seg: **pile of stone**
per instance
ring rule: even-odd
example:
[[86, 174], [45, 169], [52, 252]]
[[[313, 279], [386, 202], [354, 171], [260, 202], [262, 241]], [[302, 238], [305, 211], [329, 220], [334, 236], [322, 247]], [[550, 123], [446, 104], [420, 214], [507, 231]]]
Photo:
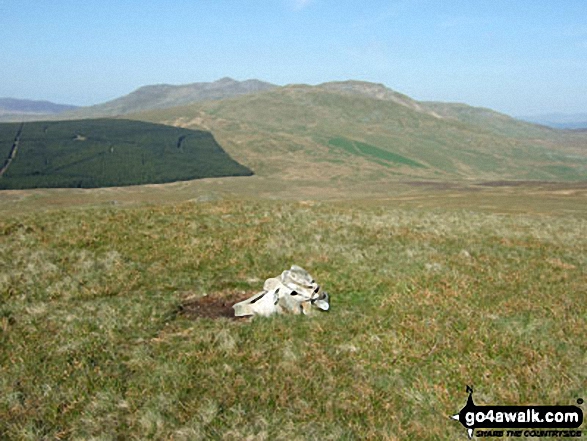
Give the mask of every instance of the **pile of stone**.
[[235, 316], [269, 316], [275, 314], [309, 314], [315, 309], [325, 311], [329, 310], [329, 295], [315, 281], [309, 273], [297, 265], [293, 265], [290, 269], [282, 272], [280, 276], [266, 280], [262, 291], [243, 301], [233, 305]]

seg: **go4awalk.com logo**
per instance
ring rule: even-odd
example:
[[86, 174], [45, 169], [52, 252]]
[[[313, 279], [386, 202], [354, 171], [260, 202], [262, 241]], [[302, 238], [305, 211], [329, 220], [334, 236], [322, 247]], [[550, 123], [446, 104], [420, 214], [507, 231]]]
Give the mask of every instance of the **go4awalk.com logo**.
[[[474, 434], [478, 437], [560, 437], [582, 437], [581, 431], [576, 429], [580, 428], [583, 421], [583, 410], [575, 405], [558, 406], [476, 406], [473, 400], [473, 389], [467, 385], [468, 401], [459, 413], [450, 417], [460, 422], [467, 430], [470, 439]], [[583, 399], [578, 399], [577, 404], [583, 404]]]

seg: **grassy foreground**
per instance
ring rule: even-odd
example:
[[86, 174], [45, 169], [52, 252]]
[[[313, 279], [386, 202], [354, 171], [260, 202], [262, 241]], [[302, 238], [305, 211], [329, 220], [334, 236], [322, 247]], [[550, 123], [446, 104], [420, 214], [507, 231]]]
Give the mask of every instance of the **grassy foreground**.
[[[224, 202], [122, 208], [69, 209], [0, 217], [0, 439], [272, 439], [466, 439], [464, 427], [448, 418], [466, 404], [465, 384], [474, 385], [476, 404], [575, 404], [577, 398], [587, 398], [587, 304], [584, 297], [587, 287], [587, 219], [583, 216], [492, 214], [457, 209], [399, 208], [382, 201], [359, 207], [348, 203]], [[332, 311], [312, 317], [280, 317], [247, 321], [190, 319], [178, 312], [186, 300], [241, 290], [247, 293], [259, 290], [265, 278], [276, 275], [293, 263], [304, 266], [332, 295]]]

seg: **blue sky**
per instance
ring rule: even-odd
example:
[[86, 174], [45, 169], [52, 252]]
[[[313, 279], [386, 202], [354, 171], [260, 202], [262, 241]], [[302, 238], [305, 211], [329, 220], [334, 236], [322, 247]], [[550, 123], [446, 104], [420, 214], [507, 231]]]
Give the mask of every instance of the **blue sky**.
[[240, 80], [256, 78], [282, 85], [292, 83], [316, 84], [334, 80], [354, 79], [377, 82], [420, 100], [451, 101], [487, 107], [513, 115], [559, 112], [574, 113], [587, 112], [587, 0], [467, 0], [457, 1], [405, 0], [395, 1], [299, 0], [51, 0], [0, 0], [0, 97], [43, 99], [70, 104], [89, 105], [115, 98], [144, 85], [161, 83], [178, 84], [214, 80], [227, 76]]

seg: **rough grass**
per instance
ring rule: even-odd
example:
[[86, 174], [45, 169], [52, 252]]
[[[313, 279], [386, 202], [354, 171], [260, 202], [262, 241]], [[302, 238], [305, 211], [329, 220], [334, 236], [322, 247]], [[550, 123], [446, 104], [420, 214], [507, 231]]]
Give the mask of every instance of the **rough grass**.
[[[587, 266], [587, 221], [584, 216], [490, 214], [458, 209], [398, 208], [386, 201], [360, 206], [352, 203], [218, 202], [125, 208], [66, 209], [0, 218], [0, 439], [276, 439], [465, 439], [464, 428], [448, 418], [465, 404], [465, 385], [474, 385], [476, 404], [572, 404], [586, 395]], [[193, 319], [178, 312], [186, 299], [238, 291], [253, 291], [294, 262], [307, 268], [332, 295], [332, 311], [311, 318], [289, 316], [247, 321]]]

